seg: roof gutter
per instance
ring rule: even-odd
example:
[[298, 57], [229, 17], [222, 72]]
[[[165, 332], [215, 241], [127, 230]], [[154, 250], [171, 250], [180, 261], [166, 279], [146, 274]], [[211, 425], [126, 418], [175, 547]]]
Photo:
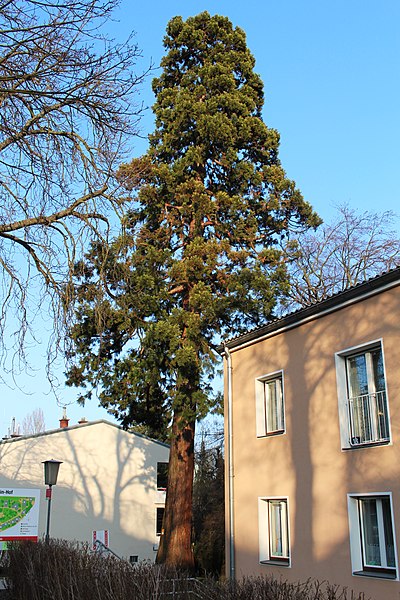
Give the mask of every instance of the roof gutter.
[[261, 327], [225, 342], [218, 347], [216, 351], [221, 354], [226, 351], [227, 346], [233, 352], [263, 340], [299, 326], [328, 314], [334, 312], [400, 285], [399, 267], [384, 275], [357, 285], [313, 305], [304, 308], [269, 323]]

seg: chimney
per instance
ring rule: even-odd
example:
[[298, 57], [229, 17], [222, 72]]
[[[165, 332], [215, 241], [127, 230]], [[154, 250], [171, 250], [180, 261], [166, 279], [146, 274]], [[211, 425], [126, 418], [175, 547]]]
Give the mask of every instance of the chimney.
[[81, 417], [81, 418], [78, 422], [78, 424], [83, 424], [88, 423], [88, 419], [87, 421], [86, 417]]
[[67, 428], [68, 426], [69, 420], [66, 413], [66, 406], [64, 406], [63, 409], [63, 413], [62, 417], [59, 421], [60, 424], [60, 428]]
[[9, 437], [12, 438], [16, 438], [21, 436], [20, 433], [20, 429], [19, 425], [16, 425], [16, 421], [14, 416], [12, 419], [11, 428], [9, 428]]

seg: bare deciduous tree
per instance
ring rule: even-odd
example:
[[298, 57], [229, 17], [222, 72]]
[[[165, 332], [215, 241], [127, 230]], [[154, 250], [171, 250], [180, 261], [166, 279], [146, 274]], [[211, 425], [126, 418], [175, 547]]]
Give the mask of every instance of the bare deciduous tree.
[[368, 211], [360, 213], [346, 205], [339, 205], [337, 216], [332, 223], [324, 224], [314, 232], [306, 232], [286, 248], [291, 282], [288, 297], [283, 303], [285, 310], [308, 306], [399, 265], [400, 259], [400, 239], [394, 227], [397, 217], [393, 212], [373, 213]]
[[46, 428], [45, 423], [45, 419], [43, 411], [41, 408], [37, 408], [23, 418], [22, 423], [22, 434], [25, 435], [40, 433], [44, 432]]
[[49, 2], [34, 0], [0, 0], [0, 283], [2, 294], [0, 305], [0, 352], [6, 350], [5, 329], [9, 314], [17, 317], [14, 345], [23, 359], [27, 330], [33, 332], [31, 325], [35, 311], [44, 298], [56, 325], [62, 323], [68, 308], [68, 284], [73, 264], [90, 239], [106, 236], [112, 216], [121, 207], [115, 191], [114, 168], [124, 157], [124, 145], [132, 134], [136, 133], [141, 110], [135, 102], [135, 93], [144, 76], [135, 74], [134, 67], [141, 53], [130, 38], [124, 45], [117, 45], [100, 32], [119, 0], [56, 0]]

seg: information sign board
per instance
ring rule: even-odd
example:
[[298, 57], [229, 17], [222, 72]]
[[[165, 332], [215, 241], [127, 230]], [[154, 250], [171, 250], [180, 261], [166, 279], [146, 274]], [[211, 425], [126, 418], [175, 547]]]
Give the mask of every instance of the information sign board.
[[13, 541], [28, 540], [37, 542], [38, 537], [40, 489], [23, 489], [19, 488], [5, 489], [0, 490], [0, 549], [6, 549], [8, 542]]

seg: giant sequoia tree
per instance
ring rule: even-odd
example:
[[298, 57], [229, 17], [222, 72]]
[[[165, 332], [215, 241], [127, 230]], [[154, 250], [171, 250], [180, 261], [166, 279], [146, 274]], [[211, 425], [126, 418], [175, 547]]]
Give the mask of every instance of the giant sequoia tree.
[[[120, 177], [132, 199], [123, 232], [109, 249], [98, 244], [78, 268], [82, 279], [79, 287], [78, 324], [72, 332], [76, 344], [75, 365], [69, 372], [69, 384], [81, 385], [100, 384], [102, 404], [118, 414], [125, 424], [146, 424], [149, 432], [169, 428], [170, 452], [169, 475], [164, 524], [157, 561], [192, 568], [191, 523], [195, 423], [217, 403], [210, 384], [216, 363], [215, 346], [222, 336], [237, 334], [266, 320], [274, 307], [276, 295], [287, 282], [277, 242], [299, 227], [314, 226], [319, 220], [284, 171], [278, 159], [279, 134], [265, 125], [262, 118], [263, 84], [254, 71], [254, 60], [246, 45], [245, 34], [225, 17], [203, 13], [184, 22], [179, 16], [169, 22], [164, 43], [166, 49], [160, 77], [154, 80], [156, 127], [146, 154], [121, 168]], [[103, 295], [99, 268], [106, 260], [108, 266]]]

